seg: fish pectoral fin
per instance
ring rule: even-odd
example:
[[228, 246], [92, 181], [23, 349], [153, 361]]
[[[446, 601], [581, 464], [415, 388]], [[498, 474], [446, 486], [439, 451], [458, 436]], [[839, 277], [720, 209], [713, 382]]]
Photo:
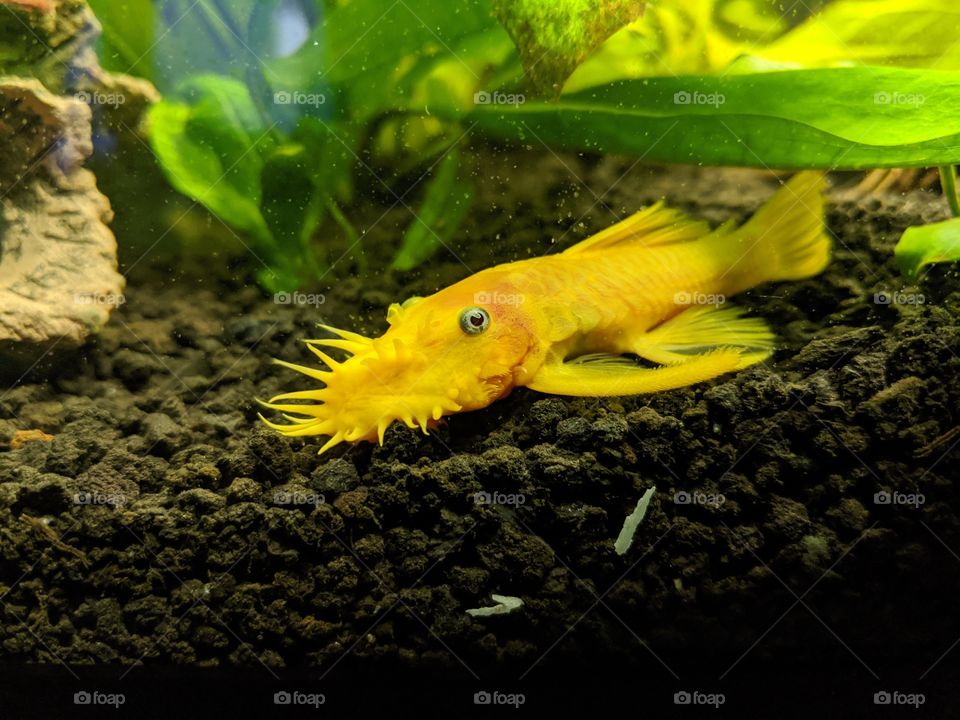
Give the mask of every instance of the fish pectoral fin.
[[691, 307], [634, 340], [633, 352], [650, 361], [666, 365], [671, 365], [688, 362], [693, 358], [721, 348], [737, 350], [741, 354], [737, 370], [766, 359], [773, 351], [775, 338], [765, 321], [760, 318], [742, 317], [743, 310], [733, 305]]
[[657, 368], [645, 368], [626, 357], [609, 355], [589, 355], [567, 362], [547, 362], [537, 370], [527, 387], [543, 393], [588, 397], [631, 395], [657, 392], [682, 387], [707, 380], [738, 368], [742, 360], [742, 351], [734, 348], [721, 348], [695, 356], [688, 356], [681, 362]]

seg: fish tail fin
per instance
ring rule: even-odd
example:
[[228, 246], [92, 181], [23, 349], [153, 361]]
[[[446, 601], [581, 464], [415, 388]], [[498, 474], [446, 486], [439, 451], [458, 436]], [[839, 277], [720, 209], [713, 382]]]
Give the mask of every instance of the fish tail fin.
[[824, 173], [817, 171], [803, 171], [795, 175], [738, 230], [730, 235], [742, 257], [745, 266], [740, 273], [749, 276], [744, 287], [751, 287], [766, 281], [797, 280], [815, 275], [823, 271], [829, 262], [832, 242], [825, 229], [824, 212], [826, 180]]

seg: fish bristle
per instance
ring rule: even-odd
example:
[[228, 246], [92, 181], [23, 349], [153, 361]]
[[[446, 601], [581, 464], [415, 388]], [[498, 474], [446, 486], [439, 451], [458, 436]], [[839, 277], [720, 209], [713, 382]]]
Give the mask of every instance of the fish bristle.
[[272, 397], [269, 401], [271, 403], [284, 400], [304, 400], [323, 401], [326, 393], [326, 388], [305, 390], [289, 392], [276, 395]]
[[324, 382], [333, 374], [330, 371], [317, 369], [292, 363], [274, 358], [273, 363], [301, 373], [319, 381]]
[[311, 352], [315, 355], [332, 370], [334, 370], [342, 364], [335, 360], [312, 344], [307, 343], [307, 346]]
[[364, 350], [368, 349], [368, 345], [349, 340], [329, 338], [331, 339], [306, 339], [302, 341], [308, 345], [319, 345], [342, 350], [354, 355]]
[[309, 422], [313, 422], [316, 418], [312, 417], [299, 417], [286, 413], [281, 413], [281, 416], [288, 421], [297, 425], [301, 425]]
[[373, 343], [372, 339], [350, 331], [339, 329], [322, 323], [317, 326], [340, 337], [340, 338], [361, 344], [368, 345]]
[[317, 418], [326, 415], [325, 405], [297, 404], [293, 404], [275, 403], [271, 401], [267, 403], [261, 403], [262, 407], [278, 412], [282, 412], [293, 413], [313, 418]]
[[[425, 395], [412, 388], [404, 392], [375, 392], [366, 401], [357, 402], [370, 385], [398, 367], [426, 362], [425, 351], [410, 340], [383, 336], [373, 339], [320, 323], [320, 328], [338, 337], [305, 339], [309, 351], [326, 366], [309, 367], [277, 359], [274, 363], [322, 382], [320, 388], [279, 393], [266, 402], [257, 400], [265, 408], [279, 413], [284, 422], [273, 422], [259, 416], [269, 427], [288, 437], [327, 436], [319, 451], [321, 455], [342, 442], [377, 441], [382, 445], [388, 428], [395, 421], [427, 434], [444, 414], [461, 408], [455, 401], [458, 393], [449, 393], [445, 387], [437, 393]], [[350, 357], [340, 360], [335, 359], [327, 352], [337, 350], [347, 353]]]
[[409, 362], [412, 358], [413, 354], [411, 349], [399, 338], [394, 341], [394, 353], [397, 362]]
[[397, 357], [396, 346], [390, 342], [385, 342], [382, 337], [373, 343], [373, 348], [381, 362], [394, 363], [397, 361]]
[[318, 455], [321, 455], [333, 447], [339, 444], [343, 441], [343, 431], [339, 431], [329, 438], [326, 443], [322, 446], [318, 452]]

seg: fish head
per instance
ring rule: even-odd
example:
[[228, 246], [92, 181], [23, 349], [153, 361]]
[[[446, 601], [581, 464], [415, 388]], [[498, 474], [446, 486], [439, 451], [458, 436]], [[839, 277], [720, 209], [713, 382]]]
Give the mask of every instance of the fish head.
[[[338, 338], [307, 340], [307, 345], [327, 366], [326, 370], [276, 362], [325, 383], [321, 388], [277, 395], [263, 406], [283, 412], [290, 424], [266, 423], [287, 436], [330, 435], [320, 453], [344, 441], [382, 441], [386, 428], [395, 420], [426, 431], [445, 415], [483, 408], [505, 395], [527, 375], [529, 361], [539, 345], [533, 319], [527, 314], [521, 293], [510, 282], [498, 285], [496, 290], [477, 290], [477, 275], [427, 297], [416, 297], [391, 305], [387, 314], [388, 330], [376, 339], [324, 326]], [[352, 355], [345, 360], [336, 361], [320, 348], [342, 349]]]

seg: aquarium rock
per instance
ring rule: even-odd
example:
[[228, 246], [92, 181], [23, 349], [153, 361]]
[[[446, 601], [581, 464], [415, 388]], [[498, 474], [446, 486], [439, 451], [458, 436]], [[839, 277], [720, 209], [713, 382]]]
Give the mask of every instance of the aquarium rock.
[[638, 502], [634, 511], [626, 518], [622, 529], [615, 542], [614, 546], [615, 552], [619, 555], [625, 554], [633, 544], [633, 540], [637, 529], [643, 520], [648, 509], [651, 500], [656, 490], [656, 487], [651, 487], [642, 495]]
[[0, 43], [5, 49], [0, 61], [0, 75], [37, 77], [48, 88], [57, 93], [65, 92], [66, 85], [85, 69], [76, 65], [75, 60], [79, 54], [96, 59], [93, 45], [100, 30], [99, 24], [86, 2], [79, 0], [16, 0], [4, 4], [4, 12], [0, 13]]
[[520, 598], [511, 596], [506, 596], [495, 594], [491, 594], [491, 598], [499, 604], [492, 606], [466, 610], [467, 614], [473, 617], [482, 617], [496, 615], [502, 615], [509, 614], [523, 606], [523, 602]]
[[92, 152], [90, 108], [78, 99], [53, 95], [37, 79], [0, 79], [0, 115], [6, 119], [0, 131], [6, 159], [0, 170], [0, 192], [4, 198], [0, 225], [0, 356], [30, 360], [55, 346], [62, 348], [76, 347], [105, 323], [111, 312], [123, 302], [124, 279], [117, 269], [117, 243], [107, 224], [113, 217], [108, 199], [98, 191], [94, 175], [82, 166]]

